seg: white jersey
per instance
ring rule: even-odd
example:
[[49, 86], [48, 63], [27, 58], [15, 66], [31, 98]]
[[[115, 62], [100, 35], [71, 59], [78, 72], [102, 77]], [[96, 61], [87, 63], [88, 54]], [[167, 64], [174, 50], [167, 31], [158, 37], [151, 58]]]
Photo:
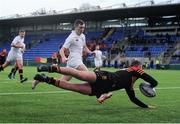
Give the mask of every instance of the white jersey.
[[[11, 45], [13, 44], [17, 44], [24, 45], [24, 38], [19, 37], [21, 36], [16, 36], [12, 42]], [[21, 48], [19, 48], [11, 47], [11, 48], [10, 52], [11, 51], [14, 53], [21, 53]]]
[[68, 68], [69, 67], [77, 68], [79, 65], [83, 64], [82, 59], [83, 48], [85, 47], [86, 43], [85, 35], [83, 34], [80, 35], [80, 36], [75, 33], [77, 32], [73, 31], [71, 33], [65, 41], [64, 45], [62, 46], [65, 48], [69, 49], [70, 55], [69, 53], [67, 64]]
[[101, 67], [102, 65], [102, 52], [100, 50], [96, 50], [94, 51], [95, 55], [94, 62], [96, 67]]
[[[23, 55], [22, 48], [19, 48], [11, 47], [11, 49], [8, 54], [7, 61], [17, 60], [18, 59], [22, 59], [22, 53]], [[23, 45], [23, 46], [25, 49], [24, 38], [19, 37], [21, 36], [16, 36], [12, 42], [11, 45], [14, 44]]]
[[94, 60], [98, 60], [96, 61], [102, 60], [102, 52], [100, 50], [96, 50], [94, 51], [95, 55], [95, 56]]

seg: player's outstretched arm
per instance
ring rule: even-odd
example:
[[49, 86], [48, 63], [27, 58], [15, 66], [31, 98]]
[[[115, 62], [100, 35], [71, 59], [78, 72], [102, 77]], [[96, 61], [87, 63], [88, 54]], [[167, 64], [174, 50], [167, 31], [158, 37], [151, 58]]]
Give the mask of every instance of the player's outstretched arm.
[[127, 87], [126, 92], [128, 95], [130, 100], [135, 104], [143, 108], [148, 108], [148, 105], [147, 105], [141, 101], [137, 98], [136, 97], [134, 91], [135, 90], [128, 89]]
[[156, 87], [158, 84], [158, 83], [153, 77], [146, 73], [144, 73], [141, 78], [147, 82], [151, 84], [152, 87]]

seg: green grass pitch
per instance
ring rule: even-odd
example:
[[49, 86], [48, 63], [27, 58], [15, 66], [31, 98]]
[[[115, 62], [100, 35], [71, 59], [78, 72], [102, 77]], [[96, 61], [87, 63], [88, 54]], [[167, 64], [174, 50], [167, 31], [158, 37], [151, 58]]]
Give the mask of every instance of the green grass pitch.
[[[79, 94], [80, 93], [71, 92], [45, 84], [41, 84], [34, 90], [31, 89], [31, 83], [33, 76], [37, 73], [35, 67], [24, 67], [24, 75], [30, 79], [26, 83], [20, 84], [18, 72], [16, 78], [11, 80], [6, 77], [10, 71], [11, 67], [9, 67], [4, 71], [0, 73], [0, 123], [74, 123], [129, 123], [176, 123], [174, 122], [180, 123], [180, 71], [164, 70], [144, 70], [150, 74], [158, 80], [159, 84], [156, 90], [157, 96], [153, 98], [147, 98], [141, 94], [138, 88], [139, 85], [142, 80], [138, 80], [135, 85], [136, 90], [136, 94], [139, 99], [150, 105], [156, 106], [156, 109], [144, 109], [137, 106], [130, 101], [127, 96], [124, 90], [121, 90], [114, 92], [112, 98], [106, 101], [102, 104], [99, 104], [96, 100], [96, 98]], [[60, 74], [47, 74], [55, 77], [60, 77]], [[71, 82], [79, 83], [80, 81], [72, 78]], [[115, 71], [115, 69], [111, 68], [104, 68], [104, 70]]]

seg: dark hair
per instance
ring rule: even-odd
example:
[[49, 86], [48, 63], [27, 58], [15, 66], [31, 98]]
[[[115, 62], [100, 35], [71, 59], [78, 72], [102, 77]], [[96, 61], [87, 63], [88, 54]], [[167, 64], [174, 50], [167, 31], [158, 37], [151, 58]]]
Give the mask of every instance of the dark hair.
[[133, 60], [131, 64], [131, 66], [140, 66], [141, 64], [141, 62], [137, 60]]
[[82, 25], [86, 23], [82, 20], [80, 19], [76, 19], [78, 20], [75, 20], [74, 25], [74, 27], [77, 27], [79, 24]]
[[20, 32], [24, 32], [26, 31], [22, 29], [20, 30], [18, 31]]

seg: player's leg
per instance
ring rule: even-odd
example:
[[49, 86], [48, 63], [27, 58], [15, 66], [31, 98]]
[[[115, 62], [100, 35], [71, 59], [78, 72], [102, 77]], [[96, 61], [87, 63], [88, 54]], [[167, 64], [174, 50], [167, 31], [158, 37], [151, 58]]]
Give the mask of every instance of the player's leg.
[[17, 68], [17, 64], [15, 63], [12, 69], [11, 68], [11, 72], [8, 74], [8, 78], [11, 79], [14, 77], [14, 73], [18, 70], [16, 70]]
[[[88, 71], [87, 67], [83, 64], [81, 65], [80, 65], [75, 69], [83, 71]], [[63, 75], [61, 79], [61, 80], [65, 80], [68, 81], [72, 79], [72, 76], [67, 75]]]
[[94, 68], [96, 69], [92, 70], [95, 72], [97, 69], [97, 67]]
[[64, 80], [59, 80], [57, 81], [58, 83], [58, 87], [68, 90], [74, 91], [77, 92], [87, 95], [91, 94], [91, 88], [89, 84], [87, 83], [81, 84], [83, 83], [79, 84], [68, 82]]
[[[83, 64], [79, 65], [76, 69], [82, 71], [88, 71], [88, 68]], [[65, 77], [64, 75], [62, 79], [66, 79], [64, 80], [68, 81], [73, 77], [71, 76], [65, 75]]]
[[38, 69], [39, 72], [45, 71], [46, 72], [54, 72], [62, 74], [71, 76], [76, 78], [80, 80], [91, 82], [94, 82], [96, 79], [96, 74], [94, 72], [84, 71], [80, 71], [76, 69], [67, 67], [51, 66], [41, 65], [43, 66], [39, 66]]
[[[71, 80], [72, 76], [67, 75], [63, 75], [60, 79], [60, 80], [64, 80], [67, 81]], [[32, 83], [32, 89], [34, 89], [38, 83], [41, 83], [37, 80], [33, 80]]]
[[[83, 84], [82, 83], [80, 84], [73, 83], [63, 80], [55, 80], [54, 78], [46, 76], [47, 75], [41, 74], [36, 74], [34, 78], [34, 80], [36, 80], [40, 82], [47, 82], [45, 83], [50, 84], [60, 88], [73, 91], [81, 93], [87, 95], [91, 94], [91, 87], [87, 82]], [[32, 87], [33, 90], [35, 87]]]
[[97, 62], [98, 61], [94, 60], [95, 68], [93, 71], [95, 72], [97, 69]]
[[101, 61], [100, 59], [99, 64], [98, 70], [100, 71], [101, 68], [103, 63], [102, 64], [102, 59]]
[[28, 79], [23, 77], [23, 60], [21, 58], [17, 58], [16, 62], [17, 66], [18, 66], [20, 79], [21, 83], [23, 83], [23, 82], [28, 80]]
[[53, 70], [56, 70], [56, 72], [67, 75], [69, 75], [76, 78], [80, 80], [91, 82], [95, 82], [96, 80], [96, 74], [93, 72], [85, 71], [81, 71], [73, 68], [61, 67]]
[[[67, 81], [71, 80], [72, 76], [67, 75], [63, 75], [60, 79], [60, 80], [64, 80]], [[36, 86], [37, 85], [41, 82], [37, 80], [33, 80], [32, 83], [32, 88], [33, 90]]]
[[98, 70], [99, 72], [100, 70], [100, 61], [96, 60], [94, 61], [95, 63], [95, 67], [94, 71]]
[[[64, 75], [59, 79], [62, 80], [68, 81], [72, 79], [72, 76], [68, 75]], [[76, 69], [78, 70], [87, 71], [88, 70], [86, 66], [83, 64], [79, 65]], [[34, 87], [34, 85], [36, 85], [40, 82], [38, 80], [34, 80], [32, 83], [32, 87]]]
[[17, 65], [14, 71], [12, 76], [13, 76], [14, 79], [17, 71], [18, 71], [18, 67]]
[[[94, 72], [82, 71], [77, 70], [77, 69], [66, 67], [50, 66], [45, 66], [46, 69], [47, 67], [48, 72], [50, 69], [50, 72], [55, 72], [63, 74], [65, 74], [65, 76], [64, 76], [59, 80], [63, 80], [67, 81], [65, 80], [70, 80], [70, 76], [71, 78], [72, 76], [81, 80], [89, 82], [95, 82], [96, 80], [96, 74]], [[41, 83], [37, 80], [34, 80], [32, 83], [32, 88], [35, 88], [38, 83]], [[40, 66], [39, 68], [38, 66], [38, 70], [41, 70]]]
[[10, 63], [13, 59], [14, 61], [14, 56], [12, 52], [9, 52], [5, 63], [4, 64], [0, 66], [0, 71], [4, 70]]
[[10, 61], [6, 61], [3, 65], [0, 65], [0, 71], [4, 70], [10, 63]]
[[0, 54], [0, 65], [2, 65], [3, 63], [2, 57], [3, 58]]
[[5, 63], [6, 59], [6, 57], [4, 56], [0, 56], [0, 65], [3, 65]]
[[98, 70], [96, 71], [100, 71], [100, 67], [98, 66], [94, 69], [94, 71]]

